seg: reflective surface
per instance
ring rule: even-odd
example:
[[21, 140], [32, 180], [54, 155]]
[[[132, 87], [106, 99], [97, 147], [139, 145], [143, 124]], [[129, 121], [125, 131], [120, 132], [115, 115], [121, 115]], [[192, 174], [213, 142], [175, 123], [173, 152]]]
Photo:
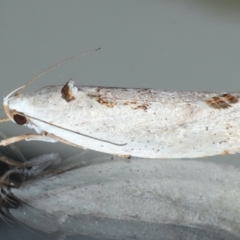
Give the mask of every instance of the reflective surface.
[[[126, 160], [84, 150], [81, 155], [61, 161], [56, 155], [50, 155], [49, 160], [52, 164], [45, 167], [46, 163], [31, 169], [27, 178], [19, 188], [12, 188], [11, 191], [16, 198], [20, 200], [21, 204], [18, 208], [10, 208], [9, 212], [17, 220], [29, 226], [54, 236], [77, 236], [82, 235], [107, 239], [179, 239], [179, 237], [186, 239], [239, 239], [240, 235], [239, 225], [240, 221], [239, 207], [240, 202], [236, 199], [240, 199], [239, 182], [240, 178], [239, 169], [193, 160], [166, 160], [140, 159], [134, 158]], [[44, 169], [42, 173], [38, 171]]]

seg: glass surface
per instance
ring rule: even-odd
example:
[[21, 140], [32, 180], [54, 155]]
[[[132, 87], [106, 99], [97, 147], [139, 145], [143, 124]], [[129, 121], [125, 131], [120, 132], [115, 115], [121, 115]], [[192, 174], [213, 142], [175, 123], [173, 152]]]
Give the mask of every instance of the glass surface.
[[[82, 151], [82, 154], [62, 161], [56, 153], [33, 159], [35, 167], [22, 170], [13, 170], [25, 178], [20, 188], [11, 188], [11, 193], [21, 202], [15, 204], [6, 212], [21, 223], [54, 236], [77, 236], [81, 235], [111, 239], [207, 239], [237, 239], [240, 235], [239, 202], [235, 200], [240, 198], [239, 179], [240, 181], [239, 169], [195, 160], [165, 160], [132, 158], [128, 160], [90, 151]], [[10, 181], [17, 181], [15, 177], [10, 177]]]

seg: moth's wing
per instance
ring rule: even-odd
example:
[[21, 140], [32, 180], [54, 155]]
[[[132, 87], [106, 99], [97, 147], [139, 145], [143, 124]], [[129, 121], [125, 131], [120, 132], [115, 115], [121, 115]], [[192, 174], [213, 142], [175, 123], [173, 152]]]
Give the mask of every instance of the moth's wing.
[[[179, 107], [186, 111], [187, 107], [194, 109], [198, 109], [198, 111], [211, 111], [217, 109], [227, 109], [239, 102], [240, 93], [222, 93], [200, 92], [183, 92], [165, 91], [149, 89], [120, 89], [102, 88], [101, 90], [97, 89], [97, 93], [92, 93], [94, 88], [87, 88], [86, 93], [89, 99], [96, 103], [99, 107], [100, 111], [107, 112], [102, 116], [98, 116], [98, 118], [90, 118], [84, 120], [91, 122], [96, 122], [106, 120], [114, 116], [121, 119], [134, 117], [134, 114], [141, 112], [143, 116], [148, 113], [151, 117], [151, 109], [156, 109], [160, 111], [162, 109], [169, 109], [173, 112]], [[136, 124], [143, 123], [139, 118]]]
[[[97, 107], [94, 109], [87, 108], [88, 113], [79, 121], [74, 117], [74, 125], [81, 130], [83, 126], [80, 125], [84, 122], [84, 126], [95, 126], [103, 124], [115, 126], [119, 124], [127, 124], [128, 119], [134, 122], [135, 129], [145, 132], [148, 129], [171, 127], [177, 126], [187, 122], [196, 121], [196, 114], [197, 116], [197, 120], [200, 121], [205, 118], [207, 114], [219, 110], [219, 114], [222, 114], [221, 109], [225, 109], [226, 110], [237, 104], [239, 100], [239, 93], [235, 93], [231, 94], [227, 93], [191, 92], [176, 92], [147, 89], [127, 89], [105, 88], [97, 88], [88, 87], [81, 89], [87, 97], [86, 99], [92, 104], [90, 104]], [[172, 120], [164, 121], [165, 117]], [[58, 125], [57, 118], [55, 124]], [[206, 113], [201, 115], [201, 112], [205, 112]], [[96, 118], [96, 112], [99, 113]], [[155, 114], [153, 111], [154, 108]]]
[[[222, 94], [217, 94], [211, 97], [206, 98], [202, 99], [200, 98], [197, 100], [187, 104], [192, 106], [190, 107], [198, 109], [197, 113], [199, 114], [197, 118], [198, 119], [194, 118], [194, 115], [185, 121], [178, 121], [178, 123], [170, 126], [164, 127], [160, 129], [156, 125], [157, 120], [155, 121], [143, 123], [139, 124], [139, 130], [142, 126], [144, 129], [147, 125], [153, 131], [159, 132], [159, 130], [162, 132], [167, 129], [171, 129], [172, 132], [178, 128], [191, 129], [198, 125], [205, 129], [207, 128], [211, 129], [216, 129], [216, 125], [221, 129], [220, 124], [228, 123], [229, 125], [234, 126], [238, 123], [235, 120], [236, 116], [236, 112], [240, 107], [240, 103], [239, 101], [240, 97], [240, 93], [224, 93]], [[200, 111], [207, 113], [201, 116]], [[225, 119], [225, 121], [221, 121], [221, 119]], [[181, 102], [180, 104], [186, 104]], [[178, 105], [176, 103], [176, 108]]]

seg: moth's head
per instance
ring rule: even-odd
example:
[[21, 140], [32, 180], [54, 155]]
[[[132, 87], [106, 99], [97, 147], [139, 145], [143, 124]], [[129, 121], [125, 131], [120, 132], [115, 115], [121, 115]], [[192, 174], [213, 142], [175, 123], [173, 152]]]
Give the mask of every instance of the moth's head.
[[17, 89], [12, 92], [3, 99], [3, 107], [8, 119], [20, 125], [23, 125], [28, 123], [28, 120], [26, 116], [24, 116], [24, 115], [19, 108], [20, 107], [21, 109], [21, 104], [19, 105], [20, 102], [22, 102], [21, 99], [21, 95], [19, 95], [20, 91], [24, 88], [24, 86], [22, 87]]
[[65, 118], [65, 113], [64, 108], [68, 107], [69, 103], [62, 96], [61, 92], [62, 86], [48, 86], [37, 90], [31, 93], [23, 94], [19, 94], [19, 89], [14, 91], [4, 98], [3, 103], [3, 107], [6, 114], [9, 120], [19, 125], [23, 125], [28, 127], [33, 128], [38, 132], [43, 132], [40, 122], [50, 125], [55, 121]]

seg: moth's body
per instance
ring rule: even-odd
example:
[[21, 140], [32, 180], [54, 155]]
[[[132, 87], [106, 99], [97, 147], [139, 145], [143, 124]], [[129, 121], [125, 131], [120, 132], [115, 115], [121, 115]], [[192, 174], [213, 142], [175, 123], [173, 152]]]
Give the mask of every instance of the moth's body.
[[[229, 94], [223, 93], [163, 91], [164, 90], [144, 89], [109, 88], [100, 87], [74, 86], [72, 80], [64, 86], [48, 86], [29, 94], [16, 96], [4, 99], [4, 107], [8, 109], [10, 113], [20, 113], [28, 119], [27, 127], [34, 128], [40, 135], [44, 132], [55, 136], [73, 145], [106, 153], [149, 158], [189, 158], [209, 156], [220, 154], [232, 154], [240, 151], [240, 146], [238, 142], [240, 138], [240, 131], [239, 126], [240, 112], [239, 93], [233, 93]], [[38, 140], [55, 141], [55, 139], [47, 137]], [[12, 115], [10, 120], [14, 121]]]

